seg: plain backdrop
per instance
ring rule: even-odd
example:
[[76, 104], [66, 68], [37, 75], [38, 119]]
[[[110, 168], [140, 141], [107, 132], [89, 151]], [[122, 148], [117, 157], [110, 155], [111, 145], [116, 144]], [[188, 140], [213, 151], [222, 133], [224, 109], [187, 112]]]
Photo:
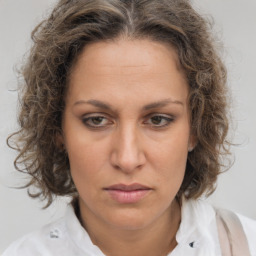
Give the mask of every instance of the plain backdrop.
[[[206, 16], [211, 15], [215, 21], [214, 31], [224, 43], [224, 50], [223, 55], [229, 71], [229, 78], [228, 82], [233, 96], [233, 104], [232, 108], [233, 118], [233, 130], [230, 134], [234, 137], [234, 142], [241, 145], [232, 148], [235, 158], [235, 162], [230, 171], [220, 176], [216, 192], [211, 196], [210, 201], [217, 206], [228, 208], [252, 218], [256, 218], [256, 202], [255, 198], [256, 192], [256, 169], [254, 161], [256, 157], [256, 27], [256, 0], [194, 0], [195, 7]], [[8, 148], [5, 142], [6, 138], [16, 127], [17, 94], [15, 90], [17, 83], [15, 68], [21, 63], [23, 55], [29, 50], [30, 43], [30, 33], [34, 27], [46, 14], [55, 2], [55, 0], [0, 0], [0, 167], [0, 206], [0, 253], [15, 239], [54, 220], [64, 213], [67, 199], [58, 199], [56, 203], [45, 211], [41, 209], [43, 204], [28, 197], [26, 191], [10, 188], [24, 183], [24, 177], [14, 170], [13, 163], [15, 152]]]

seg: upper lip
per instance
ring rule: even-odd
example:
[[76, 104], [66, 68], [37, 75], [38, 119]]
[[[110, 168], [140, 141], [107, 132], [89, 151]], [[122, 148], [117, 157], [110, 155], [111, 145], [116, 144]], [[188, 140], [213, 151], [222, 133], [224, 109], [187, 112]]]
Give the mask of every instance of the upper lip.
[[151, 188], [147, 186], [137, 183], [134, 183], [129, 185], [123, 184], [115, 184], [110, 186], [104, 189], [107, 190], [118, 190], [127, 191], [144, 190], [150, 190]]

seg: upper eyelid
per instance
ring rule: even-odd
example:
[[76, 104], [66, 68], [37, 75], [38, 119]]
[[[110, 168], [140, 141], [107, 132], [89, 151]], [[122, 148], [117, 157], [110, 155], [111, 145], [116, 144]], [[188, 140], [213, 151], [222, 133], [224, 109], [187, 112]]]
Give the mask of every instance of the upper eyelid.
[[[170, 121], [168, 122], [174, 121], [174, 118], [169, 116], [157, 115], [156, 114], [156, 117], [160, 117], [163, 119], [161, 120]], [[151, 116], [153, 117], [150, 117], [146, 120], [149, 120], [155, 117], [155, 116]]]
[[[82, 119], [84, 118], [95, 117], [99, 117], [110, 118], [117, 119], [111, 115], [107, 113], [97, 112], [93, 112], [91, 113], [87, 113], [82, 115]], [[156, 116], [160, 116], [174, 119], [175, 117], [175, 116], [171, 114], [165, 113], [153, 112], [155, 113], [149, 113], [142, 117], [143, 118], [148, 118]]]
[[96, 117], [100, 117], [109, 118], [112, 116], [106, 113], [98, 112], [90, 112], [92, 113], [87, 113], [82, 115], [82, 119], [85, 118]]
[[174, 119], [175, 118], [174, 115], [165, 113], [149, 113], [151, 114], [147, 114], [146, 117], [146, 118], [155, 117], [153, 116], [158, 116]]

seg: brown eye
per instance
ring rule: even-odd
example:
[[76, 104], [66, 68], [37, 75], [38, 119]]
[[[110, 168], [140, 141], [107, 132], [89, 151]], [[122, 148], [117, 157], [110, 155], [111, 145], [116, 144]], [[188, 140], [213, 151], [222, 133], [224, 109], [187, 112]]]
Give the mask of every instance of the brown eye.
[[163, 117], [161, 116], [155, 116], [151, 118], [151, 120], [152, 124], [157, 125], [161, 124], [162, 120], [163, 122]]
[[111, 123], [106, 117], [102, 116], [88, 116], [83, 117], [82, 121], [87, 127], [92, 128], [103, 128], [110, 124]]
[[168, 126], [170, 123], [174, 121], [174, 119], [172, 117], [164, 115], [156, 115], [152, 116], [148, 119], [146, 123], [152, 126], [153, 127], [155, 127], [160, 128]]
[[105, 117], [93, 117], [92, 116], [91, 121], [94, 125], [99, 125], [103, 122], [104, 118]]

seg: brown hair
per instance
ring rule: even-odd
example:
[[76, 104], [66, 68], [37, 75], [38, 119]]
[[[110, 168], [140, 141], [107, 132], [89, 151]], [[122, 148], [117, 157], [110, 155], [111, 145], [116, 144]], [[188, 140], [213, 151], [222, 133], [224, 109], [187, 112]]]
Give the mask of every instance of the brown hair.
[[68, 83], [69, 73], [82, 50], [89, 43], [106, 40], [114, 40], [121, 36], [133, 39], [147, 39], [169, 44], [176, 50], [190, 86], [190, 104], [192, 132], [198, 140], [195, 148], [188, 156], [186, 171], [178, 196], [185, 194], [187, 198], [197, 198], [205, 192], [209, 194], [214, 191], [217, 176], [221, 171], [222, 163], [220, 157], [229, 153], [229, 144], [226, 139], [228, 129], [227, 106], [226, 70], [217, 53], [213, 38], [210, 33], [211, 27], [208, 22], [193, 9], [188, 0], [61, 0], [52, 12], [49, 18], [40, 23], [32, 33], [33, 45], [28, 58], [22, 69], [23, 80], [20, 95], [19, 131], [11, 135], [8, 140], [20, 152], [15, 161], [15, 169], [30, 174], [30, 182], [23, 187], [28, 187], [32, 185], [37, 188], [37, 192], [29, 193], [31, 197], [39, 197], [47, 200], [49, 206], [55, 195], [70, 195], [75, 196], [77, 192], [70, 174], [68, 156], [55, 139], [61, 132], [61, 125], [62, 115], [65, 105], [64, 99]]

